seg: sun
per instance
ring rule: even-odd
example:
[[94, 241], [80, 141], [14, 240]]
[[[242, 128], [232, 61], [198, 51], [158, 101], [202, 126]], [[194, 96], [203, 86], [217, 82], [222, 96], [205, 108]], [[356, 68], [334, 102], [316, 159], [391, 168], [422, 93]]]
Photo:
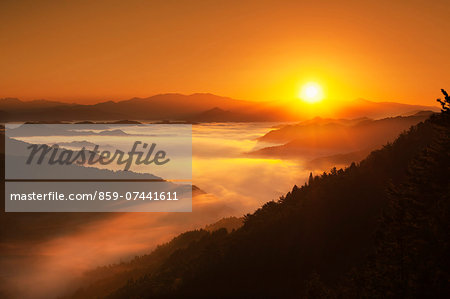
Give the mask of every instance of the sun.
[[324, 96], [322, 88], [320, 85], [314, 82], [309, 82], [302, 86], [298, 95], [300, 99], [308, 103], [315, 103], [320, 102], [323, 98]]

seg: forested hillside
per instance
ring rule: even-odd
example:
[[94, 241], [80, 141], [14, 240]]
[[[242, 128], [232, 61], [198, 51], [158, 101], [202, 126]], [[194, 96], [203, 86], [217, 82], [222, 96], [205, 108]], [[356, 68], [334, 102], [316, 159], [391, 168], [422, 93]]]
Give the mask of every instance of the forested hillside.
[[[132, 268], [133, 263], [141, 268], [139, 277], [133, 274], [125, 284], [96, 295], [114, 298], [187, 297], [236, 297], [373, 298], [443, 298], [449, 295], [449, 154], [450, 114], [448, 110], [449, 98], [446, 94], [442, 113], [434, 115], [400, 135], [393, 143], [373, 152], [359, 164], [311, 177], [306, 185], [294, 188], [278, 200], [267, 203], [252, 214], [246, 215], [244, 225], [239, 229], [229, 233], [224, 229], [213, 232], [197, 231], [183, 236], [193, 236], [176, 248], [170, 247], [156, 265], [147, 265], [134, 261], [128, 265]], [[75, 297], [83, 297], [84, 290], [80, 290]], [[95, 283], [88, 288], [96, 289]]]

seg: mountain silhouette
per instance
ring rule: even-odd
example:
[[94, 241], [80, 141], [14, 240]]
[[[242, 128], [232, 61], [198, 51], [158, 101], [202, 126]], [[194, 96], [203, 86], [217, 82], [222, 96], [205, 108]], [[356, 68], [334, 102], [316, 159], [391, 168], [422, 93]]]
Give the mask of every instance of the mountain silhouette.
[[317, 158], [321, 156], [328, 156], [332, 153], [347, 154], [358, 152], [362, 152], [366, 153], [388, 142], [392, 142], [401, 132], [418, 123], [428, 118], [433, 113], [429, 111], [427, 112], [422, 112], [409, 116], [401, 116], [379, 119], [376, 120], [365, 118], [351, 120], [339, 119], [327, 119], [317, 118], [292, 125], [287, 125], [273, 130], [258, 138], [259, 142], [278, 143], [282, 143], [282, 145], [269, 146], [249, 153], [256, 156], [285, 157], [311, 156], [313, 158]]
[[427, 110], [431, 110], [437, 112], [438, 110], [434, 107], [419, 105], [415, 105], [392, 102], [375, 102], [364, 99], [357, 99], [352, 101], [337, 108], [336, 114], [343, 118], [356, 118], [362, 115], [372, 118], [381, 118], [389, 116], [408, 114], [408, 115], [413, 114], [419, 111]]
[[[22, 101], [18, 99], [8, 98], [0, 99], [0, 115], [5, 122], [18, 121], [79, 121], [92, 120], [97, 121], [130, 119], [131, 120], [168, 120], [201, 121], [295, 121], [306, 118], [302, 109], [284, 101], [257, 102], [238, 100], [206, 93], [197, 93], [189, 95], [171, 93], [157, 95], [146, 98], [134, 98], [117, 102], [109, 101], [88, 105], [43, 100], [27, 101]], [[340, 109], [337, 113], [344, 115], [339, 117], [355, 118], [365, 116], [378, 118], [409, 113], [413, 111], [430, 110], [437, 111], [436, 107], [390, 103], [376, 103], [364, 100], [365, 101], [354, 101]]]

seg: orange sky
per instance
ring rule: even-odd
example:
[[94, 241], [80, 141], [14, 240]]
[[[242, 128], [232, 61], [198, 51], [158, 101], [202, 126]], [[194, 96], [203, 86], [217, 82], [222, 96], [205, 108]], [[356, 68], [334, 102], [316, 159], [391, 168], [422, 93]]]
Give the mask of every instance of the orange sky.
[[116, 100], [168, 92], [190, 93], [205, 92], [242, 99], [255, 100], [292, 99], [297, 95], [299, 87], [305, 82], [316, 81], [324, 87], [326, 97], [336, 99], [364, 98], [377, 101], [394, 101], [434, 105], [440, 88], [449, 88], [450, 8], [448, 1], [276, 1], [135, 1], [41, 1], [1, 0], [0, 8], [0, 97], [18, 97], [24, 99], [44, 98], [87, 103], [107, 99]]

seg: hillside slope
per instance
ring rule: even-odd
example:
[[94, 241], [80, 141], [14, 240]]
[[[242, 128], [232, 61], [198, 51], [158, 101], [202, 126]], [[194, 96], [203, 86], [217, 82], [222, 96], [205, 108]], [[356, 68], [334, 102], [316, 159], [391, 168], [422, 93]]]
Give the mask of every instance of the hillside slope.
[[[246, 215], [244, 226], [230, 234], [224, 229], [210, 233], [201, 231], [188, 243], [167, 254], [156, 267], [149, 267], [140, 274], [96, 296], [112, 298], [143, 298], [172, 296], [221, 297], [304, 297], [312, 298], [329, 297], [374, 297], [386, 294], [392, 297], [415, 297], [427, 295], [437, 298], [448, 295], [448, 241], [449, 183], [448, 179], [449, 159], [449, 114], [432, 115], [428, 120], [415, 126], [382, 149], [373, 152], [358, 165], [353, 164], [345, 170], [333, 170], [318, 177], [311, 176], [308, 183], [300, 188], [296, 186], [277, 201], [269, 202], [252, 214]], [[85, 294], [80, 290], [74, 298], [82, 298]], [[95, 282], [88, 289], [97, 289]]]

